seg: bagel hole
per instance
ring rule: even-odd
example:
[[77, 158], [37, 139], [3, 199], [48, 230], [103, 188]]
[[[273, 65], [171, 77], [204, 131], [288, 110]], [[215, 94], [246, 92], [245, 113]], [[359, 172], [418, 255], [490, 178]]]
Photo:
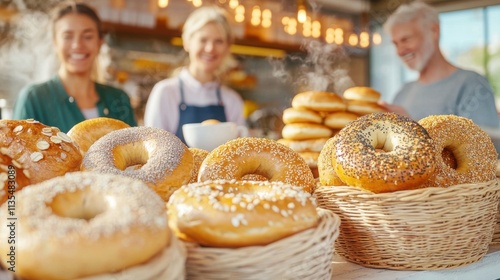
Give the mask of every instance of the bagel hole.
[[452, 147], [448, 147], [444, 148], [441, 154], [443, 160], [446, 165], [453, 169], [457, 169], [458, 167], [458, 162], [452, 149], [450, 148]]
[[108, 209], [108, 202], [102, 195], [91, 191], [88, 186], [87, 188], [75, 191], [76, 192], [66, 192], [57, 195], [48, 205], [52, 210], [55, 215], [68, 218], [90, 220], [94, 218]]
[[154, 150], [156, 146], [156, 142], [150, 140], [139, 142], [140, 141], [130, 143], [120, 146], [115, 147], [113, 151], [116, 167], [121, 170], [135, 170], [139, 169], [149, 161], [150, 155], [150, 151]]
[[378, 153], [385, 153], [393, 151], [394, 147], [398, 144], [398, 139], [391, 134], [393, 133], [387, 132], [388, 133], [381, 131], [372, 131], [371, 133], [370, 131], [370, 136], [372, 143], [371, 143], [374, 150]]

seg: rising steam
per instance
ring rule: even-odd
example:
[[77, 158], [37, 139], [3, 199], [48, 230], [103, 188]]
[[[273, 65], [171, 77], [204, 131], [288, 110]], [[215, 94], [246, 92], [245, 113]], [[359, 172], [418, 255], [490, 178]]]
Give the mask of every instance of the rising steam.
[[274, 76], [286, 83], [293, 83], [297, 91], [312, 90], [333, 92], [340, 94], [347, 88], [354, 86], [352, 79], [348, 76], [348, 64], [349, 60], [347, 55], [342, 48], [334, 44], [328, 44], [315, 40], [304, 43], [302, 47], [306, 52], [306, 56], [296, 56], [288, 57], [294, 62], [299, 65], [296, 73], [290, 73], [286, 68], [282, 61], [275, 60], [271, 61]]

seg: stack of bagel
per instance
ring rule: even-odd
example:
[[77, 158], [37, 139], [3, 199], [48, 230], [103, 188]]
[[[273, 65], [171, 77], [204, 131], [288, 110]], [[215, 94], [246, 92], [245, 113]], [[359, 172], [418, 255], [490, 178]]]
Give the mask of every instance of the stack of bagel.
[[282, 131], [282, 138], [277, 141], [287, 146], [298, 153], [305, 159], [316, 178], [319, 176], [317, 163], [320, 153], [328, 139], [335, 135], [341, 129], [350, 122], [363, 115], [376, 112], [385, 112], [385, 109], [377, 103], [380, 98], [380, 93], [369, 87], [353, 87], [346, 90], [342, 96], [332, 92], [314, 91], [309, 91], [298, 93], [292, 100], [292, 106], [284, 110], [282, 119], [285, 124]]

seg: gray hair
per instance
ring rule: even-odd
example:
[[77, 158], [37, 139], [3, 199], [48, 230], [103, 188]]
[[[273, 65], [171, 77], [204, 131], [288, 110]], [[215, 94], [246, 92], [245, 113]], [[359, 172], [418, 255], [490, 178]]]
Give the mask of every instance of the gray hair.
[[231, 26], [229, 22], [227, 14], [225, 10], [216, 6], [204, 6], [197, 9], [191, 13], [185, 22], [183, 27], [182, 38], [184, 42], [188, 42], [192, 35], [197, 31], [202, 28], [209, 23], [215, 23], [225, 32], [228, 43], [231, 44], [233, 41], [233, 34]]
[[415, 1], [408, 4], [403, 4], [398, 7], [392, 15], [388, 18], [383, 27], [386, 32], [390, 34], [390, 30], [392, 29], [394, 25], [401, 23], [406, 23], [415, 20], [418, 22], [421, 28], [425, 29], [429, 27], [433, 24], [439, 24], [439, 13], [433, 8], [427, 4], [423, 2], [419, 1]]

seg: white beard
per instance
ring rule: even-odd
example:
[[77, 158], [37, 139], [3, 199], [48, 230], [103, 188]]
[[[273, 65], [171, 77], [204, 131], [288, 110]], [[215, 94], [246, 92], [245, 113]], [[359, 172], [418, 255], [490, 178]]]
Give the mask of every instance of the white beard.
[[433, 43], [432, 36], [428, 35], [424, 37], [424, 39], [423, 43], [420, 49], [420, 55], [413, 66], [407, 66], [410, 68], [419, 72], [421, 72], [425, 67], [428, 63], [435, 50], [435, 47]]

